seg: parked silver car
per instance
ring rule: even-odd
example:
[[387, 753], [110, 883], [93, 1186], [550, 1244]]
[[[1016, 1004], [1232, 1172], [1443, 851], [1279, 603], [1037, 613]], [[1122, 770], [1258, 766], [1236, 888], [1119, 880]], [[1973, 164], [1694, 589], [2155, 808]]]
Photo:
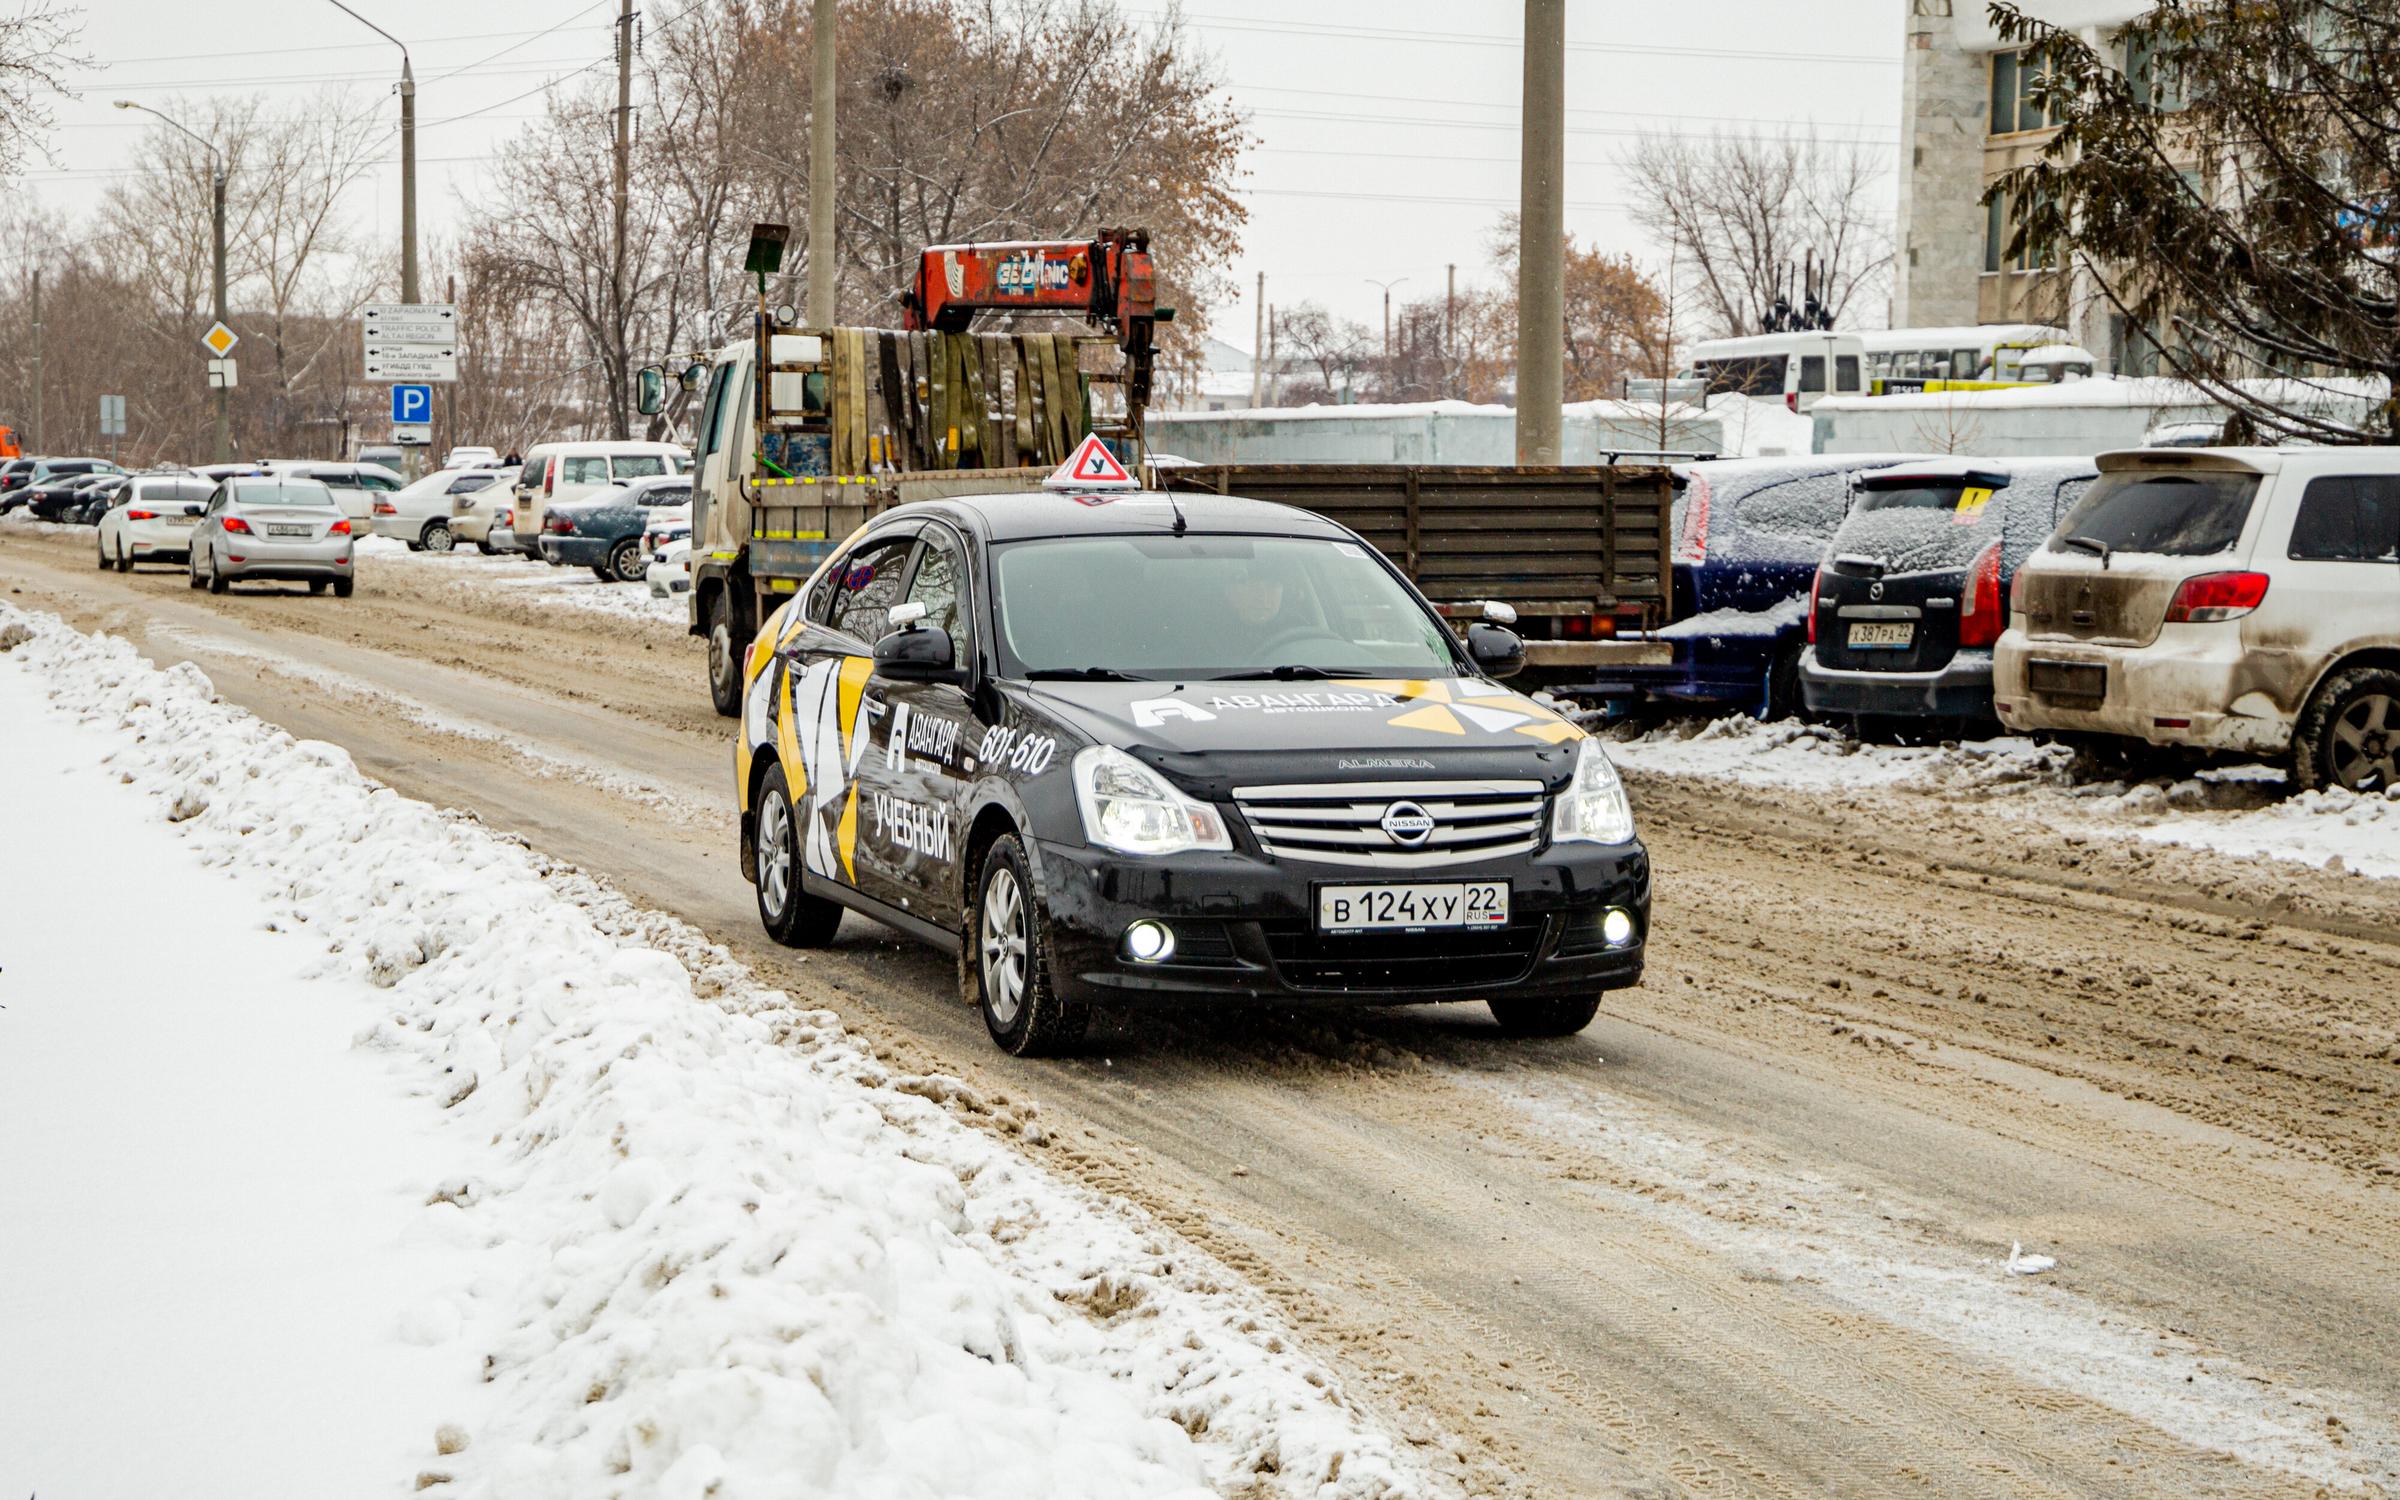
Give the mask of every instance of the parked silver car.
[[353, 527], [328, 485], [313, 479], [264, 476], [228, 478], [216, 488], [190, 544], [190, 586], [222, 594], [230, 582], [266, 579], [306, 581], [314, 594], [330, 585], [338, 598], [353, 593]]

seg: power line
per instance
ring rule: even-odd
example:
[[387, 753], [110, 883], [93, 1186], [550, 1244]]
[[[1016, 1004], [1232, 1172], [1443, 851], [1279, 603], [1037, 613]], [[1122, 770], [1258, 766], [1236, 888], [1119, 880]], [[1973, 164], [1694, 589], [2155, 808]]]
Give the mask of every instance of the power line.
[[[1120, 5], [1122, 13], [1154, 19], [1175, 18], [1202, 28], [1380, 41], [1402, 41], [1521, 48], [1522, 38], [1488, 33], [1451, 32], [1208, 16], [1187, 11], [1153, 11]], [[1627, 43], [1569, 43], [1566, 50], [1614, 54], [1680, 56], [1838, 65], [1899, 66], [1898, 58], [1867, 54], [1802, 53], [1767, 49], [1709, 48]]]
[[524, 37], [475, 62], [443, 73], [428, 81], [439, 81], [484, 65], [508, 53], [561, 29], [605, 5], [608, 0], [594, 0], [591, 4], [586, 5], [552, 26]]

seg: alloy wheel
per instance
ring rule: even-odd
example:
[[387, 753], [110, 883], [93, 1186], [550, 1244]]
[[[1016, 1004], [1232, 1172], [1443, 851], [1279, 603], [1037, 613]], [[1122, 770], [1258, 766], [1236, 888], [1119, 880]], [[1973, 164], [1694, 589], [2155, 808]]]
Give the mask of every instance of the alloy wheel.
[[771, 910], [781, 914], [788, 908], [792, 884], [791, 823], [788, 802], [780, 791], [771, 791], [761, 810], [757, 849], [760, 888]]
[[1026, 903], [1013, 870], [1003, 867], [995, 871], [985, 890], [981, 929], [981, 961], [985, 1003], [994, 1022], [1003, 1029], [1013, 1024], [1024, 1001], [1027, 950]]
[[2400, 786], [2400, 701], [2388, 694], [2366, 693], [2351, 701], [2334, 721], [2332, 735], [2331, 768], [2335, 782], [2353, 791]]

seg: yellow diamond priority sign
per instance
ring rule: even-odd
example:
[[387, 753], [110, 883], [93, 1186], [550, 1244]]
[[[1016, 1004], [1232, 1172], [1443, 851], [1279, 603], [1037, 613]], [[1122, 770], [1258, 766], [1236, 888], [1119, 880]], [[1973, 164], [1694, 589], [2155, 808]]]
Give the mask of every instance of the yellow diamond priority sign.
[[223, 321], [217, 321], [203, 335], [201, 341], [210, 352], [220, 359], [225, 358], [239, 341], [239, 337]]

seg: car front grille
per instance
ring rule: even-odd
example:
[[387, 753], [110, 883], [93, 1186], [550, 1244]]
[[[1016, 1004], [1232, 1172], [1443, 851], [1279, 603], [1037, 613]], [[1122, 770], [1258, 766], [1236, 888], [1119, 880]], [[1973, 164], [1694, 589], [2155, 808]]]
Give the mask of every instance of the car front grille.
[[[1458, 780], [1296, 784], [1234, 788], [1235, 801], [1263, 850], [1281, 858], [1381, 869], [1420, 869], [1527, 853], [1539, 845], [1544, 804], [1543, 785], [1536, 780]], [[1413, 844], [1385, 830], [1386, 814], [1405, 804], [1431, 820], [1431, 830]]]
[[1296, 989], [1323, 991], [1416, 991], [1514, 983], [1528, 973], [1539, 950], [1546, 925], [1543, 915], [1517, 914], [1504, 927], [1482, 930], [1456, 929], [1422, 932], [1381, 931], [1351, 934], [1322, 934], [1304, 919], [1261, 922], [1261, 931], [1283, 980]]

